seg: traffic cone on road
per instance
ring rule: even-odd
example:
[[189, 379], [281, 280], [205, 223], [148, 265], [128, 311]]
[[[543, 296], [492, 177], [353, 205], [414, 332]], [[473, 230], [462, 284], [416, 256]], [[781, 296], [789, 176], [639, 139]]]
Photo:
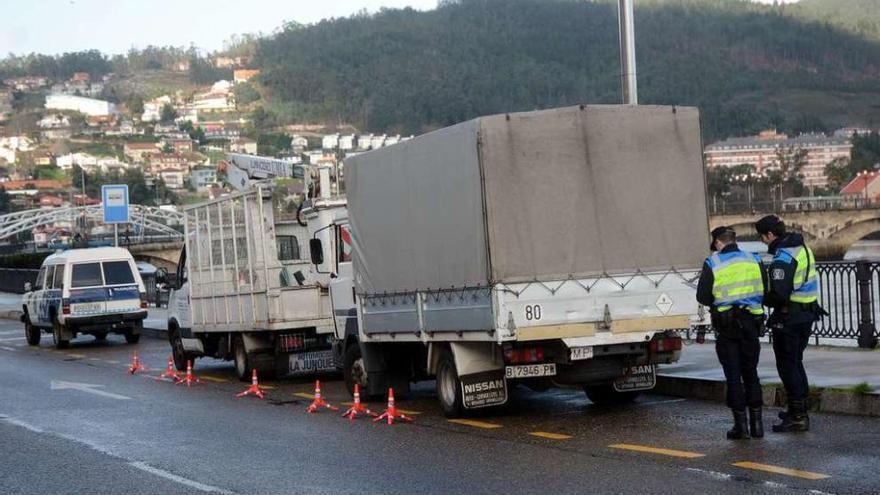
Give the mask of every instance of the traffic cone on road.
[[166, 371], [161, 374], [157, 379], [159, 380], [166, 379], [170, 379], [176, 383], [182, 380], [182, 377], [179, 375], [174, 366], [173, 357], [169, 356], [167, 363]]
[[394, 419], [398, 418], [411, 423], [413, 419], [398, 411], [395, 406], [395, 402], [393, 388], [388, 388], [388, 402], [386, 411], [374, 419], [374, 422], [380, 421], [386, 418], [387, 424], [391, 425], [394, 424]]
[[132, 361], [128, 369], [129, 374], [133, 375], [138, 372], [144, 372], [148, 371], [148, 368], [140, 363], [139, 358], [137, 351], [134, 351], [132, 357]]
[[258, 380], [257, 369], [252, 369], [252, 382], [248, 389], [235, 395], [239, 398], [252, 394], [256, 396], [261, 399], [265, 399], [265, 394], [263, 389], [259, 386]]
[[347, 411], [342, 414], [343, 417], [347, 417], [349, 420], [353, 420], [361, 413], [375, 417], [378, 415], [362, 405], [360, 398], [360, 392], [359, 385], [355, 383], [354, 388], [353, 398], [354, 403]]
[[200, 379], [192, 373], [192, 367], [191, 360], [187, 360], [187, 368], [185, 377], [177, 382], [177, 384], [184, 384], [189, 388], [193, 383], [198, 384], [202, 383]]
[[325, 401], [322, 397], [321, 393], [320, 382], [319, 380], [316, 380], [315, 389], [315, 397], [313, 401], [306, 411], [309, 413], [315, 413], [321, 407], [329, 409], [334, 411], [338, 411], [338, 407], [333, 406]]

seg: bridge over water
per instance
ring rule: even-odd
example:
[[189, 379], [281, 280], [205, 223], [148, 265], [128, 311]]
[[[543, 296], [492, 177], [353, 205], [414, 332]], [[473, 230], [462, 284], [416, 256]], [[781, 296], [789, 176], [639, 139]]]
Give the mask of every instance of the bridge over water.
[[[823, 250], [845, 252], [856, 242], [872, 233], [880, 231], [880, 206], [871, 208], [788, 211], [778, 214], [791, 229], [802, 233], [811, 246], [817, 250]], [[723, 225], [731, 226], [742, 236], [754, 234], [754, 222], [766, 214], [766, 213], [710, 215], [710, 224], [711, 228]]]

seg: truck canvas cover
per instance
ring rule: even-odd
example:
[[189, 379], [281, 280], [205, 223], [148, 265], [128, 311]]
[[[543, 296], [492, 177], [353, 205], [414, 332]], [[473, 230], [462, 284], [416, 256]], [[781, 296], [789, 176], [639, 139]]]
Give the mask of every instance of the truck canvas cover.
[[355, 283], [359, 293], [371, 294], [396, 293], [590, 277], [596, 275], [698, 268], [704, 258], [708, 228], [698, 109], [692, 107], [591, 105], [482, 117], [424, 135], [409, 141], [347, 159], [347, 189], [355, 259]]

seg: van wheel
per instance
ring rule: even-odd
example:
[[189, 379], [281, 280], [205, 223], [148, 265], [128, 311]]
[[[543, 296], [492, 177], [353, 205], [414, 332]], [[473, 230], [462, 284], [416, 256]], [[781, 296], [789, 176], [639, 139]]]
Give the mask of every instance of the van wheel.
[[65, 349], [69, 347], [70, 341], [62, 338], [63, 332], [63, 326], [58, 322], [56, 320], [53, 324], [53, 338], [56, 349]]
[[235, 371], [237, 378], [241, 381], [246, 382], [251, 379], [252, 365], [248, 356], [244, 345], [242, 336], [239, 335], [234, 338], [234, 357]]
[[33, 326], [27, 319], [27, 315], [25, 315], [26, 320], [25, 323], [25, 334], [27, 343], [31, 346], [38, 346], [40, 342], [41, 336], [41, 332], [39, 328]]
[[461, 383], [456, 369], [453, 356], [451, 352], [447, 350], [441, 353], [437, 367], [436, 384], [437, 394], [445, 416], [451, 418], [460, 417], [464, 412], [462, 401]]
[[368, 377], [359, 345], [356, 341], [347, 346], [343, 358], [343, 371], [345, 383], [350, 395], [354, 395], [354, 384], [359, 385], [361, 398], [365, 400], [368, 396]]
[[595, 404], [600, 405], [620, 405], [634, 402], [636, 398], [641, 394], [637, 391], [629, 392], [616, 392], [611, 384], [605, 385], [583, 386], [584, 390], [589, 400]]

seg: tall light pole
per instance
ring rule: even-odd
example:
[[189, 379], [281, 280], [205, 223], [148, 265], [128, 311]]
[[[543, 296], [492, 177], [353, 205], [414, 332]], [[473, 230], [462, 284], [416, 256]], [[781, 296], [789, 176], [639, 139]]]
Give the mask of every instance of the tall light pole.
[[635, 51], [633, 9], [633, 0], [618, 0], [619, 27], [620, 47], [621, 77], [623, 100], [623, 104], [634, 105], [638, 105]]

